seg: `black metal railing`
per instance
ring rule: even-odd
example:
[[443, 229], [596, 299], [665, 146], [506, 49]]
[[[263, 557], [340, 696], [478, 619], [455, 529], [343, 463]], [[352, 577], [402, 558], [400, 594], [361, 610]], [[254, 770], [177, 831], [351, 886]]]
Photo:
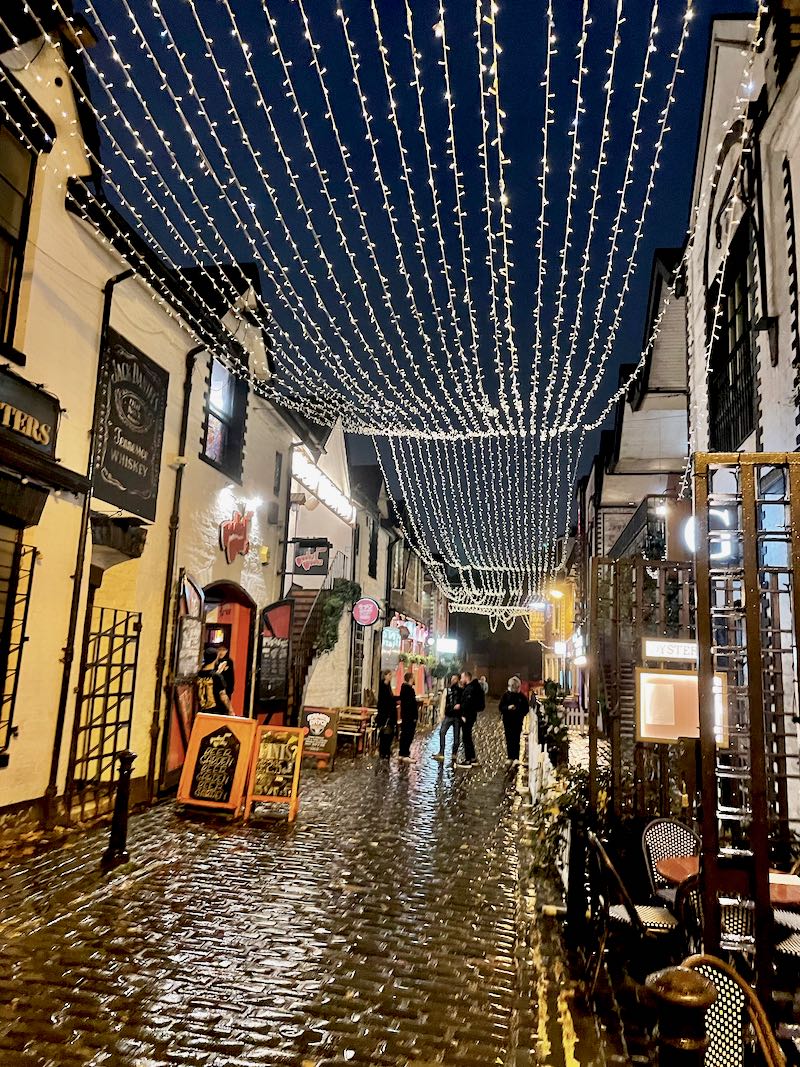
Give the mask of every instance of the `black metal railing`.
[[0, 539], [0, 758], [6, 760], [10, 742], [15, 733], [14, 716], [24, 644], [34, 566], [37, 556], [37, 549], [22, 543], [21, 538], [12, 540]]

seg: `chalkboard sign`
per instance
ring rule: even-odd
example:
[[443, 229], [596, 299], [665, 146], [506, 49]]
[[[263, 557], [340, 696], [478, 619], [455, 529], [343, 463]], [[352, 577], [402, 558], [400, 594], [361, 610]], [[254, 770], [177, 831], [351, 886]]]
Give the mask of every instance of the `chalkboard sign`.
[[256, 729], [249, 773], [244, 818], [248, 819], [254, 803], [259, 802], [288, 804], [288, 816], [291, 823], [296, 817], [299, 804], [298, 796], [300, 769], [303, 752], [304, 730], [300, 728], [260, 725]]
[[257, 669], [257, 703], [259, 712], [273, 713], [287, 710], [290, 651], [290, 642], [294, 604], [291, 598], [276, 602], [261, 612]]
[[253, 720], [231, 716], [202, 714], [196, 715], [178, 789], [177, 802], [193, 806], [214, 808], [235, 813], [239, 811], [247, 779], [255, 726]]
[[98, 422], [98, 454], [93, 484], [94, 493], [98, 498], [146, 519], [155, 520], [169, 374], [113, 330], [109, 329], [101, 366], [101, 407]]
[[306, 731], [303, 756], [307, 758], [314, 758], [318, 761], [318, 765], [326, 765], [330, 769], [335, 756], [337, 745], [338, 711], [328, 708], [306, 706], [302, 708], [301, 719], [301, 725]]

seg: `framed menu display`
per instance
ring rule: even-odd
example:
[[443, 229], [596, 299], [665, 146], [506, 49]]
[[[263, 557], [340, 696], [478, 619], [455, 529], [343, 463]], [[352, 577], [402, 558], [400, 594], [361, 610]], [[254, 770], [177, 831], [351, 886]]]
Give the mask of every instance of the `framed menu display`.
[[177, 802], [195, 807], [212, 808], [237, 814], [242, 804], [250, 764], [255, 724], [253, 720], [230, 716], [199, 713], [195, 719], [178, 788]]
[[318, 768], [332, 768], [337, 748], [338, 711], [330, 708], [304, 706], [301, 713], [301, 726], [305, 732], [304, 749], [303, 754], [305, 758], [316, 759]]
[[250, 763], [244, 815], [245, 821], [249, 818], [254, 802], [288, 804], [290, 822], [295, 820], [299, 806], [298, 793], [304, 738], [304, 728], [260, 725], [255, 728], [255, 736]]

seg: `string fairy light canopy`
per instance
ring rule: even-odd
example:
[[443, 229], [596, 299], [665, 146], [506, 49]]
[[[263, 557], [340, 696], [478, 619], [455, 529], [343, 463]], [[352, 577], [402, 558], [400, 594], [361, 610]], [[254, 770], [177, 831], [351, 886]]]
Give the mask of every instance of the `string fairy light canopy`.
[[[88, 174], [64, 174], [66, 192], [83, 212], [88, 199], [117, 231], [119, 213], [167, 266], [203, 278], [203, 292], [235, 310], [256, 264], [262, 288], [249, 314], [269, 336], [273, 355], [270, 371], [223, 346], [217, 354], [259, 394], [315, 420], [370, 438], [405, 532], [457, 612], [488, 614], [493, 627], [523, 617], [559, 563], [558, 549], [585, 443], [626, 389], [607, 386], [630, 315], [631, 293], [642, 295], [641, 261], [653, 204], [670, 192], [659, 187], [696, 1], [582, 0], [573, 4], [437, 0], [186, 0], [180, 4], [156, 0], [53, 0], [48, 24], [86, 19], [97, 41], [92, 48], [81, 33], [48, 38], [61, 50], [83, 124], [92, 115], [101, 150], [86, 149], [99, 190]], [[39, 55], [21, 48], [14, 76], [34, 87], [54, 74]], [[763, 11], [759, 4], [743, 63], [745, 85], [755, 55]], [[119, 231], [115, 245], [150, 282], [140, 251]], [[725, 121], [747, 129], [743, 91]], [[633, 373], [639, 373], [660, 331], [663, 309]], [[47, 38], [47, 27], [30, 8], [39, 33]], [[171, 306], [189, 331], [198, 325]], [[61, 156], [55, 151], [45, 165], [58, 170]], [[197, 292], [192, 303], [214, 314]], [[695, 214], [684, 248], [692, 248]]]

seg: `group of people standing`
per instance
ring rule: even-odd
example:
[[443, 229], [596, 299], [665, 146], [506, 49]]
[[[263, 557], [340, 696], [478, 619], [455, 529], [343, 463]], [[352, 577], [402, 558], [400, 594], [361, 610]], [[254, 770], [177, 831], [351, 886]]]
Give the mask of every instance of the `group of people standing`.
[[[451, 761], [455, 767], [468, 768], [479, 765], [474, 745], [473, 730], [479, 712], [485, 709], [485, 700], [488, 689], [485, 679], [474, 679], [470, 671], [463, 671], [460, 676], [455, 674], [451, 676], [450, 685], [445, 698], [445, 711], [439, 734], [440, 751], [432, 756], [438, 761], [444, 763], [446, 738], [449, 731], [453, 730], [453, 739]], [[464, 751], [463, 759], [459, 759], [459, 751], [462, 740]]]
[[[444, 763], [447, 735], [452, 731], [451, 761], [453, 766], [467, 769], [479, 765], [474, 743], [473, 730], [479, 713], [485, 709], [488, 686], [484, 676], [477, 680], [468, 670], [459, 674], [452, 674], [445, 696], [444, 714], [439, 731], [439, 752], [432, 755], [435, 760]], [[411, 672], [406, 673], [399, 694], [395, 695], [391, 686], [392, 671], [385, 669], [380, 678], [376, 722], [379, 734], [379, 754], [382, 759], [389, 759], [397, 728], [399, 703], [399, 759], [407, 763], [412, 759], [410, 751], [418, 720], [418, 703]], [[528, 698], [522, 691], [520, 677], [509, 678], [507, 691], [500, 700], [500, 712], [504, 727], [507, 755], [506, 765], [510, 768], [518, 764], [523, 722], [530, 709]], [[463, 755], [459, 754], [463, 743]]]

